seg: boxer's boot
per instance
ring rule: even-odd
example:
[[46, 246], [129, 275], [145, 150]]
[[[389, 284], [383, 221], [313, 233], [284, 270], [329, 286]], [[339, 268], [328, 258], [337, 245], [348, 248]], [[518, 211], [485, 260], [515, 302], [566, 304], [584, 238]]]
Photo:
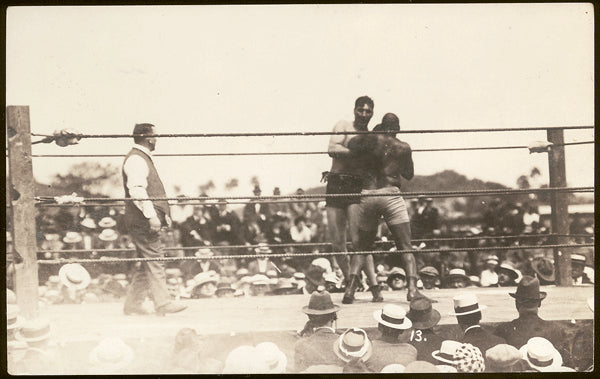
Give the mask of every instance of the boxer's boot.
[[416, 283], [418, 278], [415, 276], [409, 276], [408, 281], [408, 285], [407, 300], [410, 301], [415, 298], [428, 298], [420, 292], [418, 291]]
[[356, 275], [351, 274], [348, 279], [348, 283], [346, 287], [342, 301], [343, 304], [352, 304], [354, 300], [354, 294], [358, 285], [358, 276]]
[[372, 302], [383, 302], [384, 299], [383, 298], [381, 295], [381, 289], [380, 285], [374, 285], [370, 288], [373, 297]]

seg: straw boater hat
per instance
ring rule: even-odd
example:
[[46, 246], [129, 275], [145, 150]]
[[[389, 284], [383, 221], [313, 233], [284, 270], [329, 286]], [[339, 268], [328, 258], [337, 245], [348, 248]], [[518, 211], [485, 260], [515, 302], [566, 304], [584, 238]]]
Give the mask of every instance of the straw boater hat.
[[109, 373], [121, 370], [127, 366], [133, 359], [134, 353], [132, 349], [119, 338], [105, 338], [89, 353], [89, 362], [98, 369], [98, 372]]
[[449, 340], [443, 340], [439, 350], [436, 350], [431, 353], [432, 357], [437, 360], [447, 364], [453, 365], [455, 364], [454, 359], [454, 354], [461, 345], [461, 343], [457, 341]]
[[476, 295], [473, 293], [465, 293], [457, 295], [453, 298], [454, 304], [454, 311], [448, 314], [456, 316], [461, 316], [479, 312], [487, 308], [485, 305], [479, 305], [477, 299]]
[[539, 290], [539, 279], [529, 276], [523, 276], [522, 280], [520, 281], [518, 285], [515, 293], [509, 293], [510, 296], [514, 298], [518, 301], [536, 300], [540, 300], [546, 299], [547, 293]]
[[485, 263], [493, 263], [497, 265], [499, 262], [499, 260], [497, 256], [495, 255], [490, 255], [485, 259]]
[[571, 254], [571, 262], [573, 263], [577, 263], [584, 264], [584, 266], [586, 262], [586, 258], [584, 255], [578, 254]]
[[[176, 277], [174, 278], [180, 277], [182, 276], [182, 272], [181, 269], [177, 268], [168, 268], [164, 270], [167, 277]], [[117, 279], [126, 279], [124, 278], [117, 278], [115, 274], [114, 278]]]
[[253, 275], [250, 279], [252, 281], [250, 281], [253, 286], [262, 285], [268, 285], [271, 283], [268, 277], [264, 275], [260, 274], [255, 274], [257, 275]]
[[522, 356], [529, 364], [533, 368], [539, 371], [554, 371], [562, 365], [562, 358], [559, 352], [554, 347], [551, 342], [544, 338], [540, 337], [534, 337], [529, 339], [526, 345], [522, 346], [520, 349]]
[[248, 275], [249, 272], [247, 268], [241, 268], [237, 270], [235, 274], [238, 279]]
[[23, 323], [20, 329], [16, 331], [15, 336], [16, 340], [27, 342], [27, 343], [34, 342], [38, 342], [46, 340], [50, 337], [50, 323], [47, 319], [37, 318], [38, 319], [28, 320]]
[[232, 350], [227, 356], [222, 373], [225, 374], [263, 374], [267, 372], [268, 368], [264, 359], [258, 359], [258, 354], [255, 347], [253, 346], [242, 345]]
[[321, 287], [319, 287], [318, 290], [313, 292], [310, 298], [308, 305], [303, 307], [302, 310], [305, 314], [314, 315], [318, 315], [329, 314], [334, 313], [340, 310], [340, 306], [333, 304], [330, 294]]
[[116, 221], [113, 218], [109, 217], [104, 217], [98, 222], [98, 226], [101, 228], [111, 228], [115, 226], [116, 225]]
[[67, 287], [79, 290], [86, 288], [89, 284], [91, 280], [90, 274], [88, 272], [84, 267], [77, 263], [71, 263], [62, 266], [59, 271], [59, 278], [61, 283]]
[[82, 241], [82, 237], [80, 233], [72, 231], [68, 231], [63, 238], [63, 242], [69, 244], [74, 244], [78, 243]]
[[349, 328], [333, 343], [333, 351], [339, 358], [345, 362], [349, 362], [352, 360], [359, 359], [365, 362], [372, 356], [372, 345], [365, 331], [359, 328]]
[[432, 304], [430, 299], [422, 297], [411, 299], [409, 313], [408, 311], [407, 316], [412, 322], [412, 324], [415, 329], [429, 329], [438, 324], [441, 318], [440, 312], [432, 308]]
[[273, 374], [284, 373], [287, 365], [287, 358], [283, 352], [272, 342], [264, 342], [259, 344], [255, 347], [257, 355], [262, 358], [265, 362], [268, 368], [266, 373]]
[[216, 284], [218, 280], [217, 275], [216, 277], [216, 272], [212, 270], [209, 271], [200, 273], [193, 277], [194, 283], [194, 288], [201, 286], [207, 283], [211, 282]]
[[83, 226], [89, 229], [95, 229], [96, 227], [96, 225], [93, 219], [89, 217], [86, 217], [79, 223]]
[[25, 320], [22, 316], [19, 315], [20, 309], [16, 304], [7, 304], [6, 312], [7, 316], [7, 330], [14, 330], [20, 328], [23, 324]]
[[324, 258], [316, 258], [318, 259], [314, 259], [311, 264], [316, 266], [320, 267], [325, 270], [326, 273], [332, 272], [331, 264], [328, 259]]
[[534, 272], [538, 278], [545, 282], [550, 283], [555, 282], [555, 272], [554, 263], [553, 259], [549, 259], [542, 256], [543, 257], [535, 257], [531, 262], [531, 267]]
[[508, 261], [503, 261], [498, 268], [498, 270], [502, 270], [506, 272], [512, 277], [515, 282], [519, 281], [521, 277], [521, 275], [520, 271], [515, 268], [512, 262]]
[[470, 279], [466, 274], [465, 270], [460, 268], [454, 268], [449, 271], [447, 276], [443, 278], [444, 283], [446, 283], [457, 280], [461, 280], [468, 284], [469, 282], [470, 284]]
[[267, 270], [267, 272], [265, 273], [267, 277], [272, 279], [273, 278], [277, 278], [278, 276], [277, 271], [273, 269], [269, 269], [271, 270]]
[[411, 320], [406, 317], [406, 311], [401, 306], [393, 304], [386, 304], [382, 309], [374, 311], [373, 316], [377, 322], [388, 327], [395, 329], [403, 330], [411, 328], [412, 324]]
[[272, 251], [269, 246], [265, 243], [260, 243], [259, 242], [258, 247], [255, 248], [255, 253], [258, 254], [268, 254], [272, 253]]
[[99, 234], [98, 238], [103, 241], [108, 242], [112, 242], [118, 239], [119, 236], [117, 232], [113, 229], [107, 228], [108, 229], [103, 229], [101, 233]]

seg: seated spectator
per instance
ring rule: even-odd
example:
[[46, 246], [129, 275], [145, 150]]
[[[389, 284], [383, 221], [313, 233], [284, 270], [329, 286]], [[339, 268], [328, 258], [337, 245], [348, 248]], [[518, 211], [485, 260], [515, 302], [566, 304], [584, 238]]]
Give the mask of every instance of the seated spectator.
[[440, 283], [439, 277], [439, 273], [437, 269], [431, 266], [427, 266], [422, 268], [419, 272], [420, 278], [422, 282], [425, 289], [439, 289]]
[[[267, 231], [269, 226], [268, 223], [271, 217], [270, 204], [268, 203], [262, 203], [255, 199], [251, 199], [250, 202], [245, 205], [243, 211], [243, 223], [247, 226], [253, 224], [261, 231]], [[255, 185], [253, 192], [255, 197], [260, 197], [262, 192], [259, 186]]]
[[389, 291], [391, 290], [388, 285], [387, 283], [388, 279], [388, 276], [386, 272], [379, 272], [381, 273], [377, 273], [376, 277], [377, 283], [378, 284], [381, 291]]
[[494, 334], [505, 339], [508, 344], [518, 348], [526, 344], [529, 339], [533, 337], [543, 337], [547, 339], [557, 346], [564, 356], [567, 356], [565, 344], [565, 333], [563, 329], [559, 328], [551, 322], [541, 319], [538, 315], [539, 308], [543, 299], [545, 300], [547, 293], [539, 290], [539, 279], [528, 276], [524, 276], [520, 282], [515, 293], [508, 294], [515, 299], [515, 305], [520, 317], [516, 319], [498, 325], [494, 332]]
[[586, 267], [586, 258], [584, 255], [576, 254], [572, 254], [571, 257], [572, 275], [573, 283], [574, 285], [589, 284], [594, 284], [594, 276], [593, 269]]
[[469, 278], [466, 274], [464, 269], [456, 268], [451, 269], [443, 280], [442, 285], [443, 283], [443, 288], [463, 288], [468, 286], [470, 282]]
[[260, 357], [255, 347], [251, 346], [243, 345], [232, 350], [227, 356], [222, 373], [225, 374], [265, 374], [269, 369], [267, 363], [262, 359]]
[[271, 282], [267, 276], [261, 274], [257, 274], [250, 277], [250, 292], [252, 296], [263, 296], [267, 294], [270, 290], [270, 286]]
[[306, 279], [306, 285], [304, 289], [304, 294], [310, 294], [314, 291], [320, 286], [325, 286], [325, 279], [324, 277], [327, 271], [320, 265], [311, 264], [306, 271], [305, 277]]
[[438, 363], [432, 356], [432, 352], [440, 348], [443, 338], [434, 333], [433, 328], [437, 325], [441, 318], [440, 313], [432, 307], [431, 299], [426, 298], [416, 298], [410, 301], [410, 308], [407, 316], [412, 322], [413, 329], [409, 343], [415, 347], [418, 351], [417, 360], [427, 361], [434, 364]]
[[234, 297], [235, 292], [236, 292], [235, 288], [233, 288], [231, 283], [229, 280], [225, 280], [221, 279], [217, 284], [216, 290], [215, 291], [215, 295], [218, 297], [228, 297], [226, 298]]
[[554, 260], [550, 258], [545, 257], [544, 253], [533, 257], [530, 263], [531, 269], [535, 277], [537, 277], [541, 285], [545, 285], [554, 284], [555, 280], [555, 275]]
[[350, 328], [343, 333], [333, 345], [333, 350], [336, 356], [345, 363], [343, 371], [345, 373], [358, 373], [371, 372], [366, 364], [371, 357], [373, 352], [372, 344], [365, 331], [359, 328]]
[[511, 286], [515, 286], [521, 279], [521, 275], [520, 271], [515, 268], [512, 262], [507, 260], [502, 263], [498, 268], [498, 282], [501, 287]]
[[309, 301], [308, 305], [302, 308], [302, 312], [306, 314], [309, 319], [302, 330], [297, 333], [304, 338], [297, 341], [294, 349], [295, 367], [295, 371], [302, 371], [311, 366], [325, 364], [342, 364], [332, 350], [331, 347], [338, 337], [333, 327], [334, 323], [337, 319], [337, 313], [341, 308], [332, 302], [330, 294], [326, 291], [320, 288], [320, 291], [313, 292]]
[[[303, 216], [299, 216], [294, 219], [294, 225], [290, 229], [290, 234], [293, 241], [297, 243], [307, 243], [311, 242], [312, 238], [312, 233], [306, 224], [306, 218]], [[309, 252], [304, 249], [299, 248], [299, 250], [305, 252]]]
[[272, 293], [276, 295], [283, 295], [296, 294], [298, 293], [298, 289], [294, 282], [295, 281], [291, 278], [282, 277], [277, 280], [277, 284], [275, 286], [272, 290]]
[[206, 210], [203, 204], [196, 204], [193, 208], [193, 214], [186, 219], [179, 227], [181, 235], [181, 242], [184, 247], [195, 246], [209, 245], [216, 231], [216, 226], [212, 220], [208, 210]]
[[479, 305], [475, 294], [471, 293], [465, 293], [453, 297], [454, 305], [454, 311], [449, 314], [455, 315], [459, 325], [464, 334], [460, 341], [476, 346], [480, 351], [486, 351], [491, 347], [501, 343], [505, 343], [504, 338], [499, 337], [483, 329], [479, 323], [482, 317], [481, 311], [487, 307], [483, 305]]
[[228, 209], [228, 203], [224, 200], [220, 200], [217, 206], [217, 210], [212, 217], [216, 227], [215, 234], [213, 238], [213, 243], [216, 245], [226, 246], [233, 245], [240, 245], [244, 243], [241, 222], [236, 214]]
[[175, 337], [173, 357], [173, 366], [181, 371], [177, 373], [190, 373], [195, 374], [199, 373], [208, 374], [220, 374], [223, 367], [223, 363], [213, 358], [207, 356], [209, 347], [206, 343], [206, 340], [202, 338], [192, 328], [181, 328]]
[[546, 339], [541, 337], [533, 337], [527, 341], [527, 344], [523, 345], [520, 349], [523, 359], [525, 359], [531, 368], [539, 372], [548, 372], [559, 371], [563, 362], [561, 355], [558, 350], [556, 350], [552, 343]]
[[[306, 216], [306, 211], [309, 210], [312, 212], [314, 212], [316, 208], [315, 202], [307, 201], [301, 201], [295, 202], [290, 204], [291, 216], [294, 220], [295, 219], [300, 216]], [[298, 188], [295, 194], [300, 196], [306, 194], [302, 188]]]
[[343, 292], [342, 284], [342, 280], [333, 272], [329, 272], [331, 273], [325, 273], [324, 275], [325, 287], [328, 292], [333, 293]]
[[210, 298], [214, 297], [216, 290], [216, 284], [218, 280], [217, 274], [213, 271], [204, 272], [197, 274], [194, 278], [194, 286], [191, 292], [191, 298], [197, 299], [202, 298]]
[[412, 323], [410, 319], [406, 317], [406, 312], [401, 306], [393, 304], [386, 304], [382, 309], [374, 312], [373, 316], [378, 323], [378, 327], [379, 335], [373, 339], [372, 343], [375, 353], [366, 364], [372, 372], [379, 372], [386, 366], [393, 363], [405, 365], [417, 359], [417, 349], [412, 345], [400, 341], [404, 332], [412, 327]]
[[[278, 270], [277, 266], [267, 257], [260, 257], [248, 263], [248, 270], [250, 275], [263, 274], [270, 270]], [[259, 243], [257, 248], [255, 248], [256, 254], [272, 254], [272, 249], [264, 243]]]
[[529, 367], [528, 363], [523, 359], [522, 354], [518, 349], [511, 345], [505, 344], [499, 344], [485, 351], [486, 372], [525, 372]]
[[485, 268], [481, 271], [480, 276], [480, 281], [481, 287], [498, 287], [498, 274], [496, 271], [499, 261], [497, 255], [489, 255], [485, 260]]
[[393, 267], [389, 273], [387, 279], [387, 284], [391, 290], [403, 290], [406, 286], [406, 275], [404, 269], [397, 267]]
[[86, 287], [90, 284], [91, 278], [87, 270], [79, 264], [75, 263], [69, 263], [71, 264], [66, 264], [61, 267], [58, 275], [61, 283], [61, 293], [64, 303], [72, 303], [77, 304], [81, 303]]

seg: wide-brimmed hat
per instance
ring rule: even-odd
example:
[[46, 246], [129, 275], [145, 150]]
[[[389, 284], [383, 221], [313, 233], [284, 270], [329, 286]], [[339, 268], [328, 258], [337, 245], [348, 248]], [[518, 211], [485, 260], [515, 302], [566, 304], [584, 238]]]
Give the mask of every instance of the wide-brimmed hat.
[[533, 337], [528, 340], [527, 344], [523, 346], [519, 349], [523, 357], [529, 364], [533, 368], [539, 371], [553, 371], [562, 365], [563, 362], [560, 353], [555, 348], [550, 341], [541, 337]]
[[102, 372], [111, 373], [125, 368], [133, 359], [134, 353], [132, 349], [119, 338], [105, 338], [99, 342], [99, 344], [89, 353], [89, 362], [96, 368], [98, 372]]
[[308, 305], [303, 307], [302, 310], [305, 314], [320, 315], [334, 313], [340, 310], [340, 306], [336, 305], [332, 302], [331, 296], [328, 292], [321, 288], [317, 288], [322, 291], [314, 291], [311, 295]]
[[240, 278], [248, 275], [249, 272], [247, 268], [241, 268], [237, 270], [235, 274], [236, 276], [236, 277]]
[[365, 362], [371, 357], [373, 348], [372, 349], [372, 344], [365, 331], [359, 328], [349, 328], [333, 343], [333, 351], [339, 358], [345, 362], [349, 362], [352, 360], [359, 359]]
[[6, 312], [7, 322], [7, 330], [11, 330], [20, 328], [23, 324], [25, 320], [22, 316], [19, 315], [20, 309], [18, 305], [14, 304], [7, 304]]
[[404, 308], [398, 305], [392, 304], [385, 304], [383, 309], [377, 310], [373, 312], [373, 316], [377, 322], [388, 327], [395, 329], [403, 330], [408, 329], [412, 326], [411, 320], [407, 317], [406, 312]]
[[437, 367], [431, 363], [426, 361], [418, 360], [407, 364], [404, 370], [404, 373], [438, 373], [439, 371]]
[[212, 270], [209, 271], [200, 273], [196, 275], [193, 279], [195, 284], [194, 287], [197, 287], [210, 282], [217, 284], [218, 278], [216, 275], [216, 272]]
[[340, 283], [341, 279], [336, 276], [335, 272], [329, 272], [324, 274], [324, 278], [325, 282], [333, 283], [336, 284]]
[[479, 305], [476, 295], [473, 293], [465, 293], [457, 295], [453, 298], [454, 306], [454, 311], [448, 314], [456, 316], [461, 316], [479, 312], [487, 308], [485, 305]]
[[113, 218], [109, 217], [104, 217], [98, 222], [98, 226], [102, 228], [111, 228], [115, 226], [116, 225], [116, 221]]
[[277, 294], [278, 293], [283, 292], [287, 290], [296, 289], [297, 287], [295, 284], [294, 280], [290, 278], [279, 278], [277, 282], [276, 286], [272, 291]]
[[331, 264], [329, 260], [325, 258], [316, 258], [310, 263], [313, 265], [320, 267], [326, 271], [327, 273], [332, 271], [332, 269]]
[[410, 308], [407, 316], [412, 322], [413, 327], [417, 329], [428, 329], [438, 324], [441, 318], [440, 313], [432, 307], [432, 303], [430, 299], [423, 297], [418, 297], [411, 300], [410, 304]]
[[253, 285], [268, 285], [271, 283], [269, 278], [265, 275], [259, 274], [257, 274], [250, 277], [250, 283]]
[[74, 244], [78, 243], [82, 241], [82, 236], [80, 233], [72, 231], [68, 231], [63, 238], [63, 242], [69, 244]]
[[47, 319], [41, 318], [35, 318], [37, 319], [27, 320], [22, 324], [20, 329], [17, 330], [15, 334], [15, 338], [20, 341], [29, 342], [37, 342], [45, 340], [50, 337], [51, 330], [50, 323]]
[[531, 267], [535, 274], [542, 280], [546, 282], [551, 283], [555, 282], [555, 275], [554, 260], [543, 257], [538, 258], [534, 258], [531, 262]]
[[508, 261], [503, 261], [498, 268], [499, 271], [504, 271], [508, 273], [513, 279], [516, 282], [520, 279], [521, 275], [520, 271], [515, 268], [512, 262]]
[[70, 288], [78, 289], [82, 289], [86, 288], [89, 284], [91, 280], [90, 274], [88, 272], [84, 267], [77, 263], [70, 263], [62, 266], [59, 271], [59, 278], [61, 283], [66, 286]]
[[518, 363], [522, 358], [522, 353], [515, 347], [511, 345], [505, 344], [500, 344], [488, 349], [485, 353], [486, 371], [504, 371], [508, 367], [510, 367]]
[[442, 362], [452, 365], [454, 365], [454, 354], [458, 348], [462, 345], [460, 342], [451, 340], [444, 340], [441, 344], [440, 349], [432, 352], [431, 354], [433, 358]]
[[89, 229], [95, 229], [96, 227], [96, 225], [93, 219], [89, 217], [85, 217], [79, 224]]
[[258, 245], [255, 249], [255, 253], [258, 254], [268, 254], [272, 253], [272, 251], [269, 246], [265, 243], [258, 243]]
[[287, 364], [287, 358], [283, 352], [272, 342], [264, 342], [259, 344], [255, 347], [257, 355], [264, 360], [266, 364], [268, 369], [266, 373], [273, 374], [281, 373], [285, 372]]
[[277, 278], [278, 276], [278, 274], [276, 270], [272, 269], [268, 270], [265, 273], [267, 277], [271, 279], [273, 278]]
[[258, 354], [254, 346], [243, 345], [235, 348], [227, 356], [222, 373], [225, 374], [264, 374], [268, 369], [266, 362], [262, 359], [257, 359]]
[[514, 298], [518, 301], [537, 300], [544, 300], [548, 293], [539, 290], [540, 284], [538, 278], [533, 277], [529, 276], [523, 276], [522, 280], [520, 281], [518, 285], [515, 293], [509, 293], [510, 296]]
[[106, 242], [110, 242], [114, 241], [118, 239], [119, 235], [114, 229], [107, 228], [102, 230], [98, 237], [99, 239]]
[[458, 372], [465, 373], [477, 373], [485, 371], [485, 362], [481, 352], [479, 348], [468, 343], [462, 343], [456, 350], [453, 356], [454, 365]]
[[499, 262], [499, 260], [497, 256], [495, 255], [490, 255], [485, 258], [485, 263], [493, 263], [498, 264]]

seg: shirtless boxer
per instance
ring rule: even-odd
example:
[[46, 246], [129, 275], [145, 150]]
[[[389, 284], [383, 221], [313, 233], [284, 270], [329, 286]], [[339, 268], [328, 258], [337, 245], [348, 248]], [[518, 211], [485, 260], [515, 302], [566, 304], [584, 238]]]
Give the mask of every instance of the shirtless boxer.
[[[360, 193], [362, 187], [361, 178], [352, 171], [352, 162], [347, 145], [349, 141], [354, 135], [332, 135], [329, 141], [328, 152], [332, 159], [332, 165], [330, 171], [324, 173], [324, 178], [327, 182], [326, 194]], [[346, 239], [347, 222], [349, 225], [350, 233], [356, 243], [358, 232], [358, 216], [360, 197], [336, 197], [334, 198], [326, 198], [326, 208], [329, 236], [334, 251], [347, 251], [346, 244]], [[355, 102], [353, 122], [342, 120], [334, 126], [333, 132], [368, 131], [367, 126], [373, 114], [374, 103], [370, 97], [361, 96]], [[335, 257], [332, 258], [334, 268], [339, 267], [347, 281], [349, 276], [350, 264], [347, 256], [340, 256], [337, 261]]]
[[[357, 249], [363, 251], [372, 250], [380, 217], [383, 215], [387, 225], [392, 234], [398, 250], [412, 250], [410, 223], [405, 202], [400, 194], [401, 176], [410, 181], [414, 175], [414, 168], [411, 149], [408, 144], [395, 138], [396, 133], [391, 134], [378, 134], [360, 135], [353, 137], [347, 144], [352, 156], [360, 163], [354, 172], [359, 172], [363, 180], [362, 194], [392, 193], [398, 195], [386, 196], [366, 196], [361, 198], [358, 231]], [[404, 264], [408, 279], [407, 301], [417, 297], [425, 297], [416, 289], [417, 275], [415, 259], [413, 253], [402, 253], [401, 257]], [[399, 121], [397, 116], [392, 113], [388, 113], [382, 118], [382, 123], [376, 126], [372, 131], [399, 131]], [[355, 286], [348, 286], [343, 299], [343, 303], [351, 303], [354, 298]], [[357, 275], [360, 269], [361, 260], [352, 263], [350, 275]], [[372, 260], [372, 255], [364, 258]], [[372, 294], [375, 302], [376, 293]]]

